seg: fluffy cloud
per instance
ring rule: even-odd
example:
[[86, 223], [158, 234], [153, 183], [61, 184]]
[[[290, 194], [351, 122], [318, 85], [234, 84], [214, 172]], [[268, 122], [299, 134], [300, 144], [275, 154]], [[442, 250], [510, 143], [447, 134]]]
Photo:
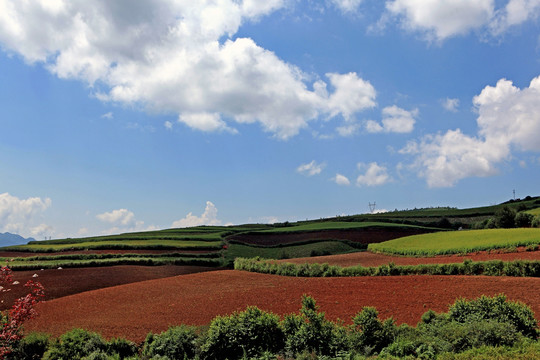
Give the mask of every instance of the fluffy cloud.
[[385, 107], [382, 111], [382, 125], [373, 120], [368, 120], [365, 125], [368, 132], [373, 133], [385, 132], [388, 133], [409, 133], [413, 131], [416, 120], [415, 119], [418, 115], [418, 110], [416, 109], [409, 111], [400, 108], [394, 105], [395, 106]]
[[316, 163], [315, 159], [309, 163], [300, 165], [296, 170], [299, 173], [308, 176], [313, 176], [321, 173], [325, 165], [324, 163], [320, 164]]
[[412, 31], [418, 31], [426, 35], [427, 39], [441, 41], [452, 36], [464, 35], [472, 31], [481, 29], [487, 34], [497, 36], [507, 31], [510, 27], [519, 25], [527, 21], [537, 18], [540, 14], [540, 0], [511, 0], [503, 4], [500, 8], [496, 8], [496, 0], [455, 0], [451, 1], [441, 0], [393, 0], [386, 3], [387, 13], [382, 17], [380, 22], [386, 22], [388, 16], [401, 19], [403, 27]]
[[477, 137], [464, 134], [458, 129], [449, 131], [444, 134], [428, 135], [418, 142], [411, 142], [399, 152], [406, 154], [411, 154], [416, 157], [414, 166], [419, 169], [420, 176], [425, 177], [428, 185], [432, 187], [446, 187], [455, 185], [459, 180], [469, 177], [491, 176], [497, 173], [496, 165], [501, 162], [510, 158], [513, 150], [540, 152], [540, 143], [537, 138], [540, 133], [540, 76], [532, 80], [528, 88], [520, 89], [514, 86], [511, 81], [504, 79], [499, 80], [495, 86], [486, 86], [481, 93], [473, 98], [473, 102], [478, 112], [477, 124], [479, 129]]
[[403, 26], [407, 29], [426, 33], [428, 37], [440, 40], [453, 36], [466, 34], [472, 30], [479, 28], [483, 26], [490, 21], [495, 11], [493, 0], [454, 0], [450, 1], [440, 0], [394, 0], [386, 4], [387, 10], [394, 16], [402, 18], [403, 22]]
[[136, 2], [98, 0], [48, 1], [0, 1], [0, 45], [8, 52], [19, 54], [29, 63], [41, 63], [54, 74], [61, 78], [80, 80], [89, 84], [100, 100], [140, 106], [152, 111], [177, 114], [179, 122], [201, 131], [234, 131], [230, 123], [258, 123], [265, 130], [282, 139], [291, 138], [315, 119], [340, 115], [348, 119], [356, 112], [374, 106], [375, 90], [370, 83], [358, 77], [355, 73], [326, 75], [333, 90], [330, 94], [326, 89], [327, 83], [320, 79], [311, 84], [309, 77], [296, 67], [281, 60], [272, 52], [260, 47], [251, 38], [232, 38], [244, 22], [256, 20], [285, 6], [286, 0], [257, 1], [253, 0], [181, 1], [168, 0]]
[[358, 169], [366, 169], [365, 173], [358, 176], [356, 182], [356, 186], [377, 186], [385, 184], [391, 180], [386, 167], [378, 165], [375, 161], [369, 164], [358, 163]]
[[42, 199], [38, 197], [34, 197], [25, 199], [21, 199], [8, 193], [2, 193], [0, 196], [0, 232], [8, 232], [20, 234], [24, 236], [32, 235], [33, 236], [41, 236], [45, 230], [52, 231], [52, 228], [44, 224], [35, 225], [44, 211], [50, 207], [52, 202], [50, 198]]
[[519, 25], [531, 19], [537, 18], [540, 14], [540, 0], [510, 0], [503, 9], [499, 10], [496, 17], [490, 25], [491, 29], [494, 34], [500, 34], [504, 32], [512, 26]]
[[447, 98], [443, 100], [441, 100], [441, 104], [445, 110], [452, 112], [457, 112], [459, 107], [459, 99], [455, 98]]
[[190, 227], [202, 225], [219, 225], [222, 223], [217, 217], [218, 210], [215, 205], [211, 202], [207, 200], [205, 209], [203, 213], [200, 217], [194, 216], [191, 212], [187, 214], [185, 218], [175, 221], [172, 223], [171, 227], [176, 228]]
[[335, 181], [336, 184], [344, 186], [349, 186], [350, 184], [350, 180], [345, 176], [338, 173], [332, 180]]
[[102, 221], [113, 224], [122, 225], [126, 226], [131, 224], [135, 221], [134, 213], [126, 209], [118, 209], [110, 212], [106, 212], [98, 215], [95, 217]]

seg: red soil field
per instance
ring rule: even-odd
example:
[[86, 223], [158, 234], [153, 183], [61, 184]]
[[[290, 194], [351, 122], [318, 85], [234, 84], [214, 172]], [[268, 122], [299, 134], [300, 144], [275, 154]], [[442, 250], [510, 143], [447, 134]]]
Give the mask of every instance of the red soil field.
[[303, 263], [327, 263], [331, 265], [337, 265], [346, 267], [360, 265], [366, 267], [375, 267], [393, 262], [397, 265], [435, 264], [449, 263], [461, 263], [465, 260], [480, 261], [501, 260], [505, 261], [522, 260], [540, 260], [540, 251], [525, 251], [525, 248], [519, 248], [517, 252], [506, 253], [494, 251], [488, 252], [485, 251], [462, 255], [437, 256], [433, 257], [413, 257], [395, 256], [380, 254], [369, 252], [360, 252], [347, 254], [302, 258], [279, 260], [276, 262]]
[[[321, 308], [331, 320], [342, 319], [347, 323], [351, 323], [351, 317], [365, 306], [375, 306], [379, 311], [381, 318], [394, 317], [398, 323], [416, 324], [423, 313], [429, 309], [442, 312], [459, 297], [476, 298], [483, 294], [491, 296], [504, 292], [511, 300], [519, 300], [531, 306], [538, 319], [540, 315], [540, 279], [478, 276], [412, 276], [333, 278], [300, 278], [261, 274], [230, 270], [221, 270], [139, 282], [76, 294], [38, 304], [39, 317], [25, 324], [27, 331], [42, 331], [57, 336], [75, 327], [79, 327], [98, 332], [108, 338], [120, 336], [140, 343], [150, 331], [155, 333], [166, 330], [169, 326], [178, 324], [207, 325], [216, 315], [226, 315], [243, 310], [250, 305], [282, 315], [299, 311], [302, 294], [308, 294], [314, 297]], [[89, 278], [95, 269], [87, 269]], [[68, 287], [74, 284], [66, 283]]]
[[[35, 271], [13, 271], [12, 276], [14, 281], [19, 281], [18, 285], [3, 285], [10, 291], [2, 291], [0, 297], [0, 311], [10, 308], [16, 299], [29, 293], [23, 285], [29, 280], [39, 281], [45, 288], [45, 296], [44, 300], [48, 300], [97, 289], [147, 280], [201, 272], [218, 270], [218, 268], [197, 266], [158, 266], [150, 267], [125, 265], [127, 266], [117, 266], [92, 268], [50, 269]], [[39, 275], [34, 278], [34, 274]]]
[[435, 231], [435, 230], [416, 228], [375, 228], [366, 228], [343, 230], [324, 230], [308, 232], [278, 233], [263, 233], [259, 234], [255, 233], [238, 234], [227, 237], [227, 240], [234, 240], [246, 244], [250, 244], [264, 246], [271, 246], [281, 244], [290, 244], [303, 241], [312, 240], [347, 240], [364, 244], [377, 243], [406, 236], [421, 234]]

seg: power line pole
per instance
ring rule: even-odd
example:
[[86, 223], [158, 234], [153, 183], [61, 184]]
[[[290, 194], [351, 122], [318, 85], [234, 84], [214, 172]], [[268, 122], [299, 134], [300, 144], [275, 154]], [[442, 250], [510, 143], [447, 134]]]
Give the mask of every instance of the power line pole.
[[370, 213], [374, 213], [376, 206], [376, 202], [373, 203], [373, 204], [369, 202], [368, 204], [369, 204]]

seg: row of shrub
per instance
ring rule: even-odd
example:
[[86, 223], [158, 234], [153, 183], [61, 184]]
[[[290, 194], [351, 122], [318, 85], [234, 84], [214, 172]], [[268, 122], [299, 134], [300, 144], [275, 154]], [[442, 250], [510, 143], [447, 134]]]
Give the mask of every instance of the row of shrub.
[[478, 275], [532, 277], [540, 277], [540, 260], [518, 260], [507, 262], [497, 260], [481, 262], [474, 262], [470, 260], [466, 260], [462, 263], [406, 265], [397, 265], [391, 263], [375, 267], [364, 267], [360, 266], [344, 267], [334, 265], [313, 263], [297, 264], [264, 260], [257, 258], [237, 258], [234, 263], [234, 269], [253, 272], [286, 276], [305, 277], [337, 277], [415, 275]]
[[217, 267], [224, 266], [224, 261], [220, 258], [186, 258], [182, 257], [176, 258], [162, 257], [158, 258], [138, 257], [133, 258], [122, 258], [104, 259], [84, 260], [72, 261], [68, 260], [60, 261], [48, 261], [21, 263], [12, 263], [9, 265], [11, 269], [17, 271], [28, 270], [51, 269], [59, 267], [67, 268], [90, 267], [100, 267], [105, 266], [128, 265], [150, 266], [169, 265], [188, 266], [186, 265], [200, 266]]
[[430, 310], [424, 314], [416, 327], [405, 325], [397, 326], [393, 319], [380, 320], [376, 308], [365, 307], [353, 317], [351, 325], [329, 321], [319, 309], [314, 299], [304, 294], [300, 313], [285, 315], [281, 320], [277, 315], [263, 311], [255, 307], [249, 307], [244, 311], [214, 318], [207, 329], [198, 329], [182, 325], [174, 327], [160, 334], [149, 334], [140, 346], [121, 338], [105, 341], [99, 334], [79, 329], [73, 330], [54, 340], [42, 334], [32, 334], [18, 343], [10, 356], [12, 360], [29, 359], [59, 360], [64, 359], [106, 359], [110, 360], [133, 359], [198, 359], [202, 360], [235, 359], [362, 359], [375, 355], [385, 358], [435, 359], [446, 358], [465, 352], [488, 353], [505, 346], [508, 354], [522, 353], [533, 354], [540, 352], [538, 325], [531, 309], [522, 303], [508, 301], [504, 295], [489, 297], [483, 296], [474, 300], [457, 300], [446, 313], [436, 313]]

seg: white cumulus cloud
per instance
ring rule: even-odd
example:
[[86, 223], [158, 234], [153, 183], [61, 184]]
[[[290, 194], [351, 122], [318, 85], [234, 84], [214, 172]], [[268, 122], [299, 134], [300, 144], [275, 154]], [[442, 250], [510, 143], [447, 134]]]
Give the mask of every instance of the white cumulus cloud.
[[44, 224], [36, 224], [40, 219], [44, 211], [50, 207], [52, 203], [50, 198], [33, 197], [25, 199], [21, 199], [6, 192], [0, 195], [0, 232], [7, 232], [16, 233], [25, 236], [42, 236], [42, 230], [52, 231], [52, 228]]
[[311, 163], [301, 164], [296, 170], [297, 172], [304, 175], [308, 176], [312, 176], [320, 174], [325, 166], [325, 164], [323, 163], [319, 164], [314, 160], [310, 162]]
[[216, 206], [211, 202], [207, 200], [205, 210], [201, 216], [194, 216], [191, 212], [187, 214], [185, 218], [175, 221], [172, 223], [171, 227], [176, 228], [190, 227], [202, 225], [219, 225], [222, 223], [217, 217], [218, 210]]
[[419, 169], [419, 175], [425, 178], [429, 187], [445, 187], [454, 186], [459, 180], [470, 177], [480, 177], [493, 175], [497, 173], [497, 164], [511, 158], [513, 151], [523, 151], [540, 152], [540, 144], [537, 137], [540, 132], [540, 76], [531, 81], [529, 87], [521, 89], [514, 86], [511, 81], [504, 79], [499, 80], [495, 86], [486, 86], [481, 93], [473, 98], [473, 103], [478, 113], [478, 134], [474, 136], [463, 134], [460, 129], [450, 130], [444, 134], [428, 135], [419, 141], [411, 142], [399, 152], [406, 154], [411, 154], [415, 156], [415, 167]]
[[379, 123], [373, 120], [368, 120], [365, 125], [368, 132], [373, 133], [385, 132], [388, 133], [409, 133], [413, 131], [416, 121], [415, 119], [418, 115], [418, 110], [415, 109], [408, 111], [393, 105], [382, 109], [382, 121]]
[[394, 0], [385, 4], [387, 9], [392, 15], [402, 19], [402, 25], [407, 29], [413, 31], [419, 31], [424, 33], [431, 39], [439, 40], [458, 35], [462, 35], [486, 25], [494, 15], [495, 9], [493, 0], [454, 0], [450, 1], [444, 0]]
[[135, 218], [134, 213], [126, 209], [118, 209], [96, 215], [99, 220], [113, 224], [124, 225], [132, 224]]
[[314, 81], [299, 68], [282, 60], [274, 53], [259, 46], [250, 38], [233, 37], [245, 22], [254, 21], [286, 6], [286, 0], [257, 1], [253, 0], [187, 1], [162, 0], [133, 2], [98, 0], [90, 2], [82, 0], [59, 1], [0, 1], [0, 45], [6, 52], [18, 54], [28, 63], [40, 63], [59, 78], [80, 80], [88, 84], [98, 99], [144, 108], [150, 111], [177, 115], [179, 122], [199, 131], [234, 131], [233, 123], [256, 123], [279, 139], [288, 139], [307, 127], [310, 121], [340, 115], [349, 119], [354, 113], [374, 106], [376, 93], [372, 85], [354, 73], [342, 74], [330, 73], [326, 75], [333, 92], [325, 90], [328, 84], [320, 79]]
[[391, 181], [391, 178], [386, 167], [379, 165], [375, 162], [367, 164], [359, 163], [358, 166], [359, 169], [366, 169], [365, 173], [358, 176], [356, 180], [356, 186], [379, 186]]
[[338, 174], [333, 178], [332, 179], [336, 184], [344, 186], [349, 186], [350, 184], [350, 180], [345, 176], [338, 173]]

